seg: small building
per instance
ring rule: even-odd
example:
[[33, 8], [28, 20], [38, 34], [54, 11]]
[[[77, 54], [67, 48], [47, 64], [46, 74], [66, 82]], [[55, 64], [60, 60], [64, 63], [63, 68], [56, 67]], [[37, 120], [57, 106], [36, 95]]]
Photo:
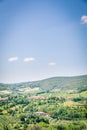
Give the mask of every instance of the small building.
[[37, 112], [35, 113], [41, 116], [48, 117], [49, 117], [49, 114], [48, 114], [44, 112]]
[[4, 98], [0, 98], [0, 102], [4, 102], [2, 101], [7, 102], [8, 101], [8, 97]]

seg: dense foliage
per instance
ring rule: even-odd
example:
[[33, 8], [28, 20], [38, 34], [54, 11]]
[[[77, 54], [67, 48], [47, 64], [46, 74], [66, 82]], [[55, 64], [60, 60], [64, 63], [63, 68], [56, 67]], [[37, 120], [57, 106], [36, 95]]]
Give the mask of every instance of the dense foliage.
[[[24, 89], [24, 84], [20, 83], [20, 84], [9, 85], [8, 84], [6, 89], [5, 88], [6, 86], [2, 85], [0, 93], [0, 130], [87, 130], [87, 91], [86, 86], [87, 86], [86, 82], [86, 78], [80, 77], [81, 81], [77, 82], [80, 79], [74, 77], [71, 82], [71, 78], [67, 80], [66, 82], [64, 78], [62, 78], [61, 82], [60, 80], [53, 82], [53, 78], [51, 83], [50, 81], [50, 84], [47, 79], [47, 81], [42, 81], [45, 86], [46, 83], [48, 83], [48, 86], [52, 86], [50, 89], [45, 88], [47, 89], [42, 90], [42, 88], [37, 91], [37, 89], [32, 90], [33, 88], [34, 87], [38, 88], [38, 85], [34, 86], [35, 84], [36, 83], [30, 83], [30, 87], [28, 83], [27, 82], [25, 87]], [[56, 87], [55, 83], [62, 82], [61, 86], [64, 85], [62, 81], [63, 79], [65, 83], [65, 85], [68, 84], [68, 87], [64, 88], [60, 87], [60, 90]], [[51, 89], [53, 85], [54, 82], [54, 89]], [[79, 86], [80, 87], [75, 87], [75, 84]], [[74, 87], [72, 86], [73, 87], [70, 86], [74, 84]], [[42, 83], [39, 83], [39, 85], [42, 84]], [[73, 81], [77, 81], [75, 82], [73, 83]], [[68, 83], [72, 83], [69, 85]], [[32, 88], [30, 88], [31, 85]], [[80, 86], [82, 85], [83, 87]]]

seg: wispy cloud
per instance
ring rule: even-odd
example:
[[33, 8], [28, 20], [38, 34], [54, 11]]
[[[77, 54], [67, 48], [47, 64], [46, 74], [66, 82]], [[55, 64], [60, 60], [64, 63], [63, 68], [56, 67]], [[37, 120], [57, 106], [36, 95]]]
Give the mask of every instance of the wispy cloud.
[[83, 15], [81, 18], [81, 22], [84, 24], [87, 24], [87, 15]]
[[56, 66], [56, 63], [54, 62], [49, 62], [48, 65], [51, 66]]
[[18, 60], [18, 57], [11, 57], [7, 60], [10, 62], [14, 62]]
[[24, 62], [31, 62], [35, 60], [35, 58], [31, 57], [26, 57], [24, 60]]

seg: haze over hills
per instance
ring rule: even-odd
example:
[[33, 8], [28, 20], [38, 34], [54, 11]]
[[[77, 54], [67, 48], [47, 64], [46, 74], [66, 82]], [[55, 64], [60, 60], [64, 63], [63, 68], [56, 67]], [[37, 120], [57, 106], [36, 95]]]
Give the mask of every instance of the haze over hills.
[[0, 83], [0, 90], [8, 90], [13, 92], [17, 91], [15, 92], [36, 92], [34, 91], [40, 92], [53, 91], [68, 90], [82, 90], [87, 89], [87, 75], [83, 75], [81, 76], [65, 77], [54, 77], [38, 81], [31, 82], [27, 82], [14, 84], [8, 84]]

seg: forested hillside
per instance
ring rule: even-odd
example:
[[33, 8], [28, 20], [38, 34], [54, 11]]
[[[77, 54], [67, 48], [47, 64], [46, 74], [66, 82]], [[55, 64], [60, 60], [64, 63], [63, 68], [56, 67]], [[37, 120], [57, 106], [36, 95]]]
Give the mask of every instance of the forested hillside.
[[87, 76], [80, 76], [76, 77], [56, 77], [43, 80], [34, 82], [21, 83], [13, 84], [0, 84], [0, 130], [87, 130]]

